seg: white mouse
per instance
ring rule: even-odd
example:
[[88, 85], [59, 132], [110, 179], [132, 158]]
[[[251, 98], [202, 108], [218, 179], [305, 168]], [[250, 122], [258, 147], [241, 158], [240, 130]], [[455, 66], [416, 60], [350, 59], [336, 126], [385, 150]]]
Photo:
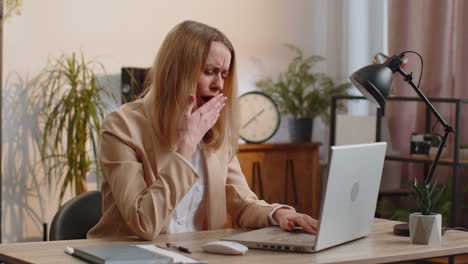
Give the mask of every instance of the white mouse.
[[205, 252], [221, 254], [232, 255], [241, 255], [245, 254], [248, 250], [248, 248], [242, 244], [236, 242], [228, 241], [212, 241], [214, 242], [209, 242], [202, 245], [201, 247]]

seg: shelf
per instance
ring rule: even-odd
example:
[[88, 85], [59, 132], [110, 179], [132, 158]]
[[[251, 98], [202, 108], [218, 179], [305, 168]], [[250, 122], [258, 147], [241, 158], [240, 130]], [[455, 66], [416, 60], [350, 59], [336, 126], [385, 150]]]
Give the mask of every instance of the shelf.
[[[420, 163], [432, 163], [433, 159], [432, 157], [419, 156], [411, 155], [386, 155], [386, 160], [398, 161], [402, 161]], [[453, 158], [449, 157], [448, 158], [444, 157], [439, 159], [439, 165], [454, 165], [457, 163], [455, 163]], [[468, 166], [468, 160], [461, 160], [456, 164], [464, 166]]]
[[[461, 143], [463, 112], [463, 105], [465, 108], [468, 104], [468, 99], [442, 98], [428, 98], [431, 103], [444, 103], [453, 109], [454, 117], [454, 124], [455, 133], [450, 137], [453, 137], [452, 149], [456, 151], [448, 153], [452, 157], [445, 157], [440, 159], [438, 165], [450, 166], [452, 171], [452, 175], [450, 201], [452, 202], [449, 214], [451, 216], [449, 225], [453, 226], [460, 225], [455, 222], [458, 219], [459, 203], [461, 192], [460, 180], [462, 176], [462, 172], [461, 167], [468, 166], [468, 160], [464, 159], [455, 160], [454, 157], [462, 158], [460, 147]], [[336, 125], [339, 101], [344, 100], [368, 100], [363, 96], [333, 96], [330, 108], [330, 134], [329, 138], [331, 147], [335, 145]], [[387, 155], [385, 160], [404, 162], [419, 163], [423, 165], [425, 173], [429, 170], [434, 158], [433, 157], [406, 155]], [[385, 109], [378, 108], [376, 115], [376, 127], [375, 140], [381, 142], [383, 117]], [[425, 120], [424, 133], [431, 133], [434, 122], [433, 123], [434, 115], [429, 107], [425, 106]], [[422, 99], [418, 97], [400, 97], [390, 96], [387, 103], [398, 101], [403, 102], [422, 102]], [[379, 197], [386, 196], [390, 196], [407, 195], [397, 190], [388, 192], [381, 192]]]

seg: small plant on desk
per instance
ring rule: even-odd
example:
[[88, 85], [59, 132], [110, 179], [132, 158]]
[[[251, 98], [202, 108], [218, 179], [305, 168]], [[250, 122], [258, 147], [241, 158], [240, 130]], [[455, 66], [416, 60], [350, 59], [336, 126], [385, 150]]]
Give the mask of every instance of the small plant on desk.
[[446, 188], [446, 186], [437, 183], [437, 180], [431, 183], [426, 183], [422, 182], [420, 183], [416, 177], [415, 179], [412, 188], [411, 194], [414, 198], [416, 202], [417, 207], [422, 215], [429, 215], [434, 213], [435, 209], [440, 208], [441, 202], [443, 202], [443, 199], [441, 199], [444, 195]]
[[446, 187], [437, 183], [437, 179], [431, 182], [432, 181], [424, 180], [421, 184], [416, 177], [415, 179], [411, 193], [415, 199], [419, 212], [410, 214], [409, 219], [409, 225], [411, 242], [415, 244], [436, 245], [440, 245], [442, 234], [442, 215], [433, 211], [441, 200], [441, 198], [445, 192]]

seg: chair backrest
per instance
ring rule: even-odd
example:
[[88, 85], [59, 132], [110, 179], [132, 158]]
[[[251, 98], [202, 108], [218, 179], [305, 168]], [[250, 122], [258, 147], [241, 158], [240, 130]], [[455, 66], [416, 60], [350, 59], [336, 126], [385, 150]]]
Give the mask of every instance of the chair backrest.
[[102, 203], [101, 192], [97, 191], [91, 191], [82, 194], [68, 201], [58, 210], [53, 219], [50, 230], [49, 240], [59, 240], [82, 239], [86, 239], [86, 235], [89, 230], [97, 224], [101, 217], [102, 213], [101, 211], [102, 207]]

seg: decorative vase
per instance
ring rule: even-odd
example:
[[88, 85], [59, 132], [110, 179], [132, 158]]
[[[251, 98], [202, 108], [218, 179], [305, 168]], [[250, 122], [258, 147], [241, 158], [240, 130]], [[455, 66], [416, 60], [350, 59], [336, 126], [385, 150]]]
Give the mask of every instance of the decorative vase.
[[441, 214], [437, 214], [423, 215], [420, 213], [413, 213], [409, 215], [409, 227], [411, 243], [415, 244], [432, 245], [440, 245], [442, 236], [442, 218]]
[[311, 142], [313, 123], [313, 119], [309, 118], [293, 118], [288, 120], [288, 125], [290, 137], [292, 142]]

